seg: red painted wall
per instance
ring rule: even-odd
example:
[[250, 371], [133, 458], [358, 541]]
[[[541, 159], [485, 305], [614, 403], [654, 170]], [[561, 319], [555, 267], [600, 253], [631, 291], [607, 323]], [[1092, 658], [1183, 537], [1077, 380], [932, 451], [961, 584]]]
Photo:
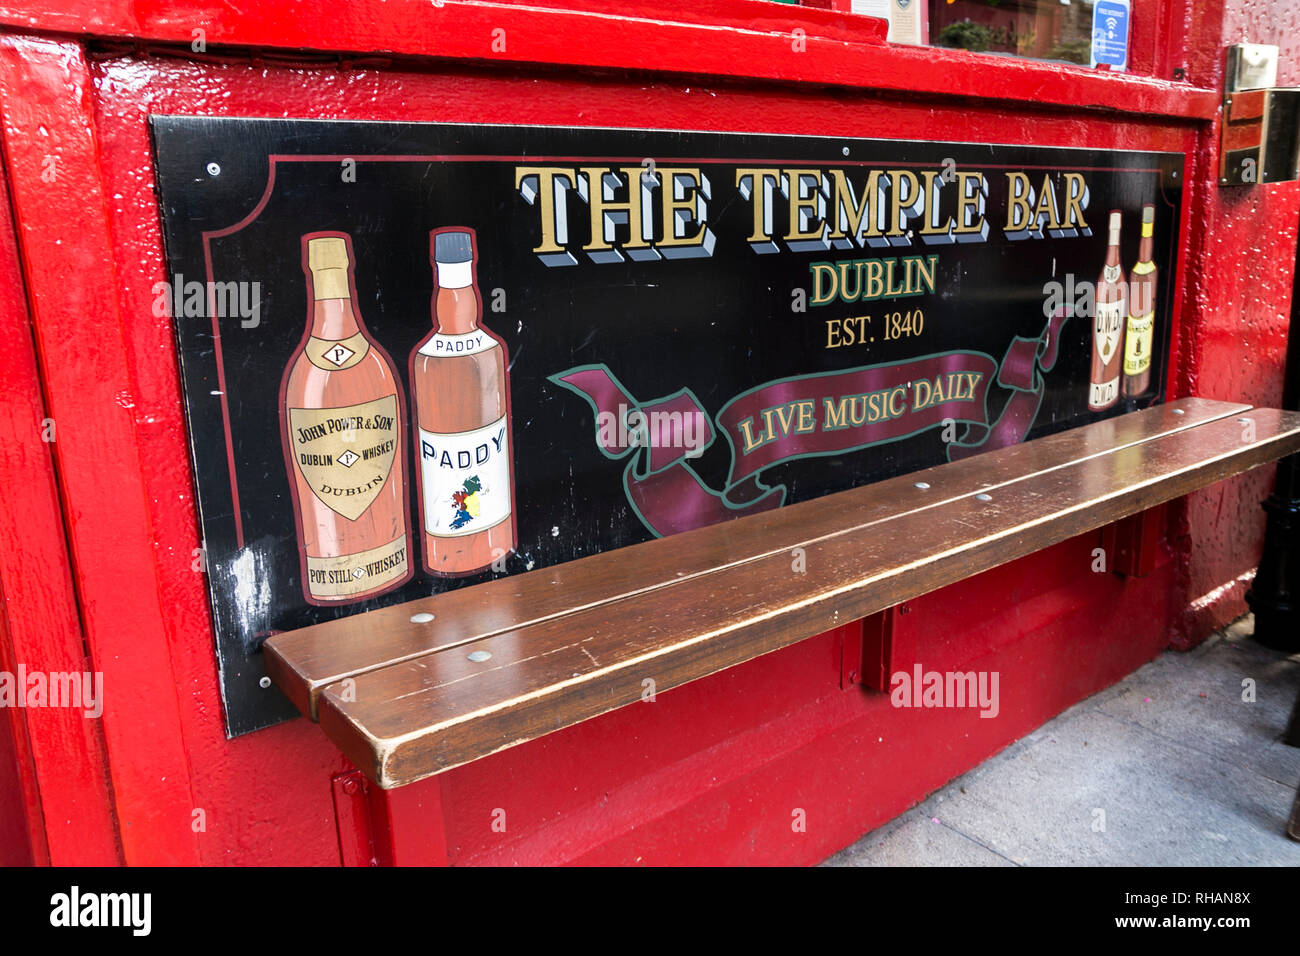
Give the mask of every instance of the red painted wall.
[[23, 731], [6, 709], [0, 709], [0, 866], [23, 866], [32, 864], [33, 858], [26, 823], [25, 803], [20, 772], [17, 734]]
[[[923, 138], [1185, 151], [1196, 170], [1184, 224], [1177, 374], [1169, 392], [1276, 403], [1281, 381], [1279, 317], [1285, 315], [1295, 233], [1259, 232], [1244, 216], [1254, 206], [1271, 225], [1295, 221], [1296, 188], [1266, 185], [1234, 198], [1209, 183], [1214, 95], [1161, 81], [920, 50], [879, 50], [867, 31], [829, 13], [808, 25], [841, 38], [809, 41], [814, 59], [793, 58], [772, 8], [715, 0], [691, 11], [737, 18], [769, 31], [751, 41], [680, 35], [659, 25], [621, 26], [593, 40], [593, 23], [558, 25], [531, 11], [510, 20], [511, 63], [484, 63], [488, 30], [505, 15], [495, 7], [461, 30], [437, 30], [432, 18], [476, 15], [471, 4], [402, 11], [359, 1], [329, 30], [275, 3], [207, 18], [209, 51], [193, 56], [185, 4], [81, 4], [79, 21], [53, 10], [50, 30], [140, 36], [142, 52], [66, 36], [0, 41], [6, 162], [36, 335], [30, 354], [61, 432], [53, 453], [67, 528], [44, 522], [25, 532], [64, 552], [78, 588], [84, 640], [111, 696], [102, 731], [80, 749], [86, 767], [110, 768], [113, 789], [87, 773], [75, 792], [111, 816], [113, 832], [94, 831], [102, 851], [126, 862], [336, 865], [340, 860], [330, 777], [350, 768], [316, 726], [303, 719], [231, 741], [224, 738], [204, 582], [192, 566], [198, 531], [170, 319], [153, 316], [151, 286], [166, 278], [146, 121], [148, 113], [645, 126], [794, 133]], [[1190, 638], [1236, 606], [1228, 599], [1188, 617], [1187, 600], [1231, 579], [1258, 559], [1257, 504], [1268, 485], [1255, 477], [1190, 500], [1174, 527], [1178, 554], [1141, 580], [1091, 572], [1095, 536], [1085, 536], [913, 602], [906, 617], [925, 668], [1000, 671], [1001, 716], [983, 720], [973, 711], [892, 709], [884, 695], [840, 689], [840, 632], [834, 632], [450, 772], [409, 790], [440, 800], [451, 863], [816, 862], [1084, 697], [1157, 655], [1174, 632]], [[1151, 18], [1134, 25], [1134, 62], [1162, 77], [1185, 62], [1196, 86], [1206, 86], [1222, 29], [1173, 1], [1152, 14], [1189, 27], [1195, 48], [1185, 54]], [[285, 63], [263, 53], [219, 46], [346, 44], [351, 36], [368, 47], [458, 58], [431, 62]], [[113, 485], [131, 492], [107, 503], [78, 461], [84, 449], [114, 448]], [[1248, 312], [1259, 364], [1244, 368], [1231, 301]], [[42, 163], [54, 151], [69, 174], [55, 185], [41, 181]], [[61, 361], [71, 342], [94, 345], [84, 368]], [[659, 73], [582, 72], [573, 62], [601, 68], [620, 61]], [[79, 862], [75, 843], [50, 842], [53, 862]], [[27, 22], [0, 0], [0, 21], [21, 32]], [[38, 733], [34, 744], [67, 738], [58, 728]]]
[[[1195, 268], [1189, 272], [1184, 319], [1191, 327], [1182, 342], [1178, 392], [1279, 407], [1281, 398], [1300, 206], [1300, 184], [1294, 182], [1221, 189], [1217, 184], [1218, 120], [1199, 139], [1196, 189], [1200, 194], [1193, 222]], [[1180, 558], [1178, 581], [1187, 605], [1172, 640], [1176, 647], [1189, 647], [1248, 610], [1243, 598], [1263, 547], [1264, 519], [1260, 503], [1272, 490], [1275, 468], [1268, 466], [1192, 495], [1174, 513], [1173, 533]], [[1271, 43], [1280, 46], [1278, 86], [1300, 86], [1300, 4], [1279, 2], [1194, 3], [1186, 26], [1190, 34], [1188, 77], [1197, 85], [1222, 90], [1226, 47], [1235, 42]]]
[[[1001, 747], [1077, 697], [1115, 679], [1159, 650], [1162, 632], [1158, 629], [1126, 646], [1116, 646], [1114, 660], [1092, 658], [1081, 676], [1061, 676], [1062, 696], [1029, 694], [1010, 706], [1016, 722], [981, 720], [963, 733], [979, 732], [924, 759], [914, 757], [917, 728], [906, 712], [890, 710], [883, 698], [841, 693], [828, 636], [663, 696], [647, 715], [634, 710], [610, 715], [444, 775], [442, 782], [451, 858], [500, 862], [618, 855], [606, 843], [619, 828], [638, 826], [637, 845], [657, 860], [759, 859], [812, 861], [857, 834], [843, 827], [871, 813], [879, 823], [920, 795], [916, 780], [939, 783]], [[371, 71], [255, 69], [240, 61], [212, 69], [170, 60], [105, 59], [93, 65], [101, 162], [113, 190], [114, 242], [126, 342], [138, 380], [142, 457], [163, 465], [146, 476], [154, 507], [163, 605], [170, 617], [172, 664], [193, 705], [180, 710], [197, 807], [209, 808], [209, 831], [198, 840], [203, 861], [325, 863], [335, 860], [327, 778], [346, 765], [316, 728], [303, 720], [228, 743], [223, 737], [202, 580], [191, 568], [195, 521], [170, 323], [140, 308], [154, 282], [165, 279], [144, 114], [202, 110], [214, 114], [443, 119], [578, 124], [704, 126], [812, 133], [822, 130], [821, 102], [812, 94], [634, 85], [611, 79], [578, 83], [540, 76], [523, 79], [469, 71], [434, 76]], [[821, 760], [806, 742], [864, 714], [872, 718], [856, 735], [888, 736], [892, 746], [874, 748], [864, 764], [842, 752], [836, 759], [854, 774], [873, 776], [873, 767], [904, 766], [911, 772], [890, 786], [888, 802], [867, 788], [856, 801], [824, 783], [789, 791], [808, 810], [835, 807], [845, 823], [813, 831], [818, 838], [790, 845], [789, 811], [767, 823], [781, 841], [746, 844], [730, 830], [752, 828], [751, 815], [729, 809], [737, 786], [746, 807], [765, 800], [766, 764], [785, 751], [795, 779]], [[926, 135], [1070, 144], [1082, 126], [1096, 145], [1176, 148], [1192, 143], [1189, 134], [1137, 125], [1038, 117], [1010, 121], [1002, 111], [884, 105], [861, 95], [837, 100], [837, 126], [848, 135], [885, 136], [902, 127]], [[705, 839], [682, 841], [677, 819], [689, 806], [710, 818], [690, 823]], [[952, 664], [969, 655], [962, 634], [947, 638], [938, 628], [934, 639], [952, 646]], [[507, 834], [491, 831], [492, 811], [506, 810]], [[823, 745], [842, 751], [852, 739], [838, 733]], [[1039, 664], [1021, 655], [1026, 680]], [[522, 81], [530, 91], [523, 103], [516, 93]], [[1084, 547], [1076, 572], [1092, 560]]]

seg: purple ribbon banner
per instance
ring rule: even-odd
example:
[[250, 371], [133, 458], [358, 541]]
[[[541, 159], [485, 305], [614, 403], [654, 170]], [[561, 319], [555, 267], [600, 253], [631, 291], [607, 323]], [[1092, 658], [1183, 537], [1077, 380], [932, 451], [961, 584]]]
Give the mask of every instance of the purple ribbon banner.
[[[1044, 390], [1042, 375], [1056, 364], [1060, 332], [1069, 314], [1058, 310], [1037, 339], [1014, 337], [1001, 363], [982, 352], [954, 350], [896, 363], [800, 376], [770, 382], [736, 396], [719, 411], [715, 424], [688, 389], [646, 403], [636, 401], [606, 365], [581, 366], [549, 377], [584, 398], [596, 414], [596, 442], [603, 454], [612, 459], [630, 458], [624, 472], [625, 494], [641, 521], [658, 537], [780, 507], [786, 498], [785, 486], [767, 487], [760, 478], [763, 470], [791, 460], [845, 453], [904, 438], [950, 423], [966, 424], [966, 434], [947, 444], [950, 461], [1022, 441], [1035, 420]], [[719, 492], [706, 485], [690, 464], [713, 443], [719, 431], [733, 452], [726, 486]], [[1011, 392], [997, 421], [988, 423], [988, 391], [994, 383]]]
[[964, 459], [980, 452], [1013, 445], [1023, 441], [1036, 418], [1045, 388], [1041, 374], [1053, 370], [1058, 357], [1062, 329], [1073, 311], [1069, 306], [1059, 309], [1052, 315], [1038, 338], [1014, 337], [998, 367], [997, 384], [1011, 393], [997, 421], [992, 424], [973, 424], [962, 439], [948, 445], [947, 452], [950, 461]]

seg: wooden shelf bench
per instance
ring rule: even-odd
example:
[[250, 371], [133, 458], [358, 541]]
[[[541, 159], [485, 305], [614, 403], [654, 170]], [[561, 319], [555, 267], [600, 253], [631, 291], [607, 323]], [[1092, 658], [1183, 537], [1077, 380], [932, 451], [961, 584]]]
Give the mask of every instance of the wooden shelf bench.
[[264, 647], [270, 677], [366, 774], [383, 788], [399, 787], [640, 700], [648, 685], [661, 692], [869, 615], [1300, 450], [1300, 413], [1188, 398], [785, 508], [273, 636]]

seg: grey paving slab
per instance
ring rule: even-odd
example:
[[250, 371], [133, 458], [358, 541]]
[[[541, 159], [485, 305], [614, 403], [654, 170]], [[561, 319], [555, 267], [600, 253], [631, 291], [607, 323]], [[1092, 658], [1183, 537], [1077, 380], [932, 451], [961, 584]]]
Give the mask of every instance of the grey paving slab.
[[[1300, 773], [1300, 750], [1278, 742], [1300, 683], [1300, 659], [1289, 659], [1249, 642], [1249, 619], [1190, 653], [1166, 653], [1119, 684], [1077, 705], [929, 797], [924, 802], [832, 857], [827, 864], [854, 866], [923, 865], [1261, 865], [1300, 866], [1300, 845], [1283, 834]], [[1242, 700], [1242, 679], [1254, 680], [1254, 701]]]
[[1261, 750], [1253, 752], [1242, 762], [1245, 767], [1260, 775], [1284, 785], [1294, 786], [1300, 782], [1300, 748], [1290, 747], [1276, 740], [1271, 742]]
[[942, 822], [1015, 862], [1032, 865], [1150, 865], [1279, 864], [1300, 865], [1300, 846], [1280, 836], [1293, 789], [1203, 752], [1096, 711], [1082, 711], [1054, 725], [1051, 734], [967, 785], [967, 795], [946, 801], [935, 813]]
[[909, 814], [875, 831], [866, 838], [828, 859], [825, 866], [904, 866], [917, 865], [923, 861], [946, 866], [1014, 866], [1012, 862], [930, 816]]
[[1130, 722], [1176, 741], [1230, 759], [1246, 762], [1279, 738], [1286, 724], [1300, 681], [1300, 664], [1277, 655], [1267, 656], [1240, 642], [1216, 640], [1216, 645], [1187, 654], [1166, 653], [1124, 681], [1097, 701], [1097, 708], [1107, 714]]

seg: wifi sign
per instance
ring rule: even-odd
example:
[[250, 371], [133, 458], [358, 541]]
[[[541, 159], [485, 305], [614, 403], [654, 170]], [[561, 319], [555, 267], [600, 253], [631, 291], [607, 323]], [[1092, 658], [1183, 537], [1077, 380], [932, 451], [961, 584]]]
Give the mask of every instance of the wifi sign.
[[1127, 64], [1130, 6], [1130, 0], [1097, 0], [1094, 9], [1091, 52], [1092, 65], [1107, 64], [1113, 70], [1124, 70]]

